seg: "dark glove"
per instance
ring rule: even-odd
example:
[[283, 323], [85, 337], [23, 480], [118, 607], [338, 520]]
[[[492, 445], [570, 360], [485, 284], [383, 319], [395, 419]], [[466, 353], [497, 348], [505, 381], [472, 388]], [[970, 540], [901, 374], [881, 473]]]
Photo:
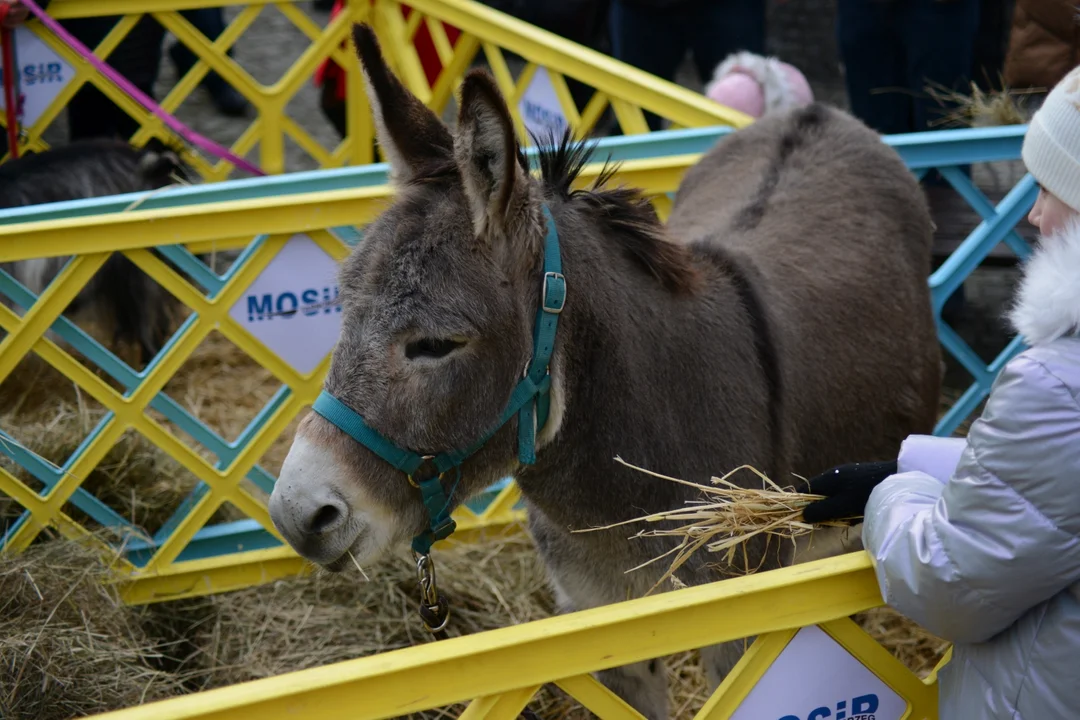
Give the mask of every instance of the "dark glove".
[[803, 509], [803, 521], [813, 524], [847, 520], [852, 524], [860, 522], [865, 510], [865, 506], [873, 489], [881, 482], [897, 472], [897, 461], [856, 463], [839, 466], [813, 478], [802, 492], [809, 494], [821, 495], [825, 498], [811, 503]]

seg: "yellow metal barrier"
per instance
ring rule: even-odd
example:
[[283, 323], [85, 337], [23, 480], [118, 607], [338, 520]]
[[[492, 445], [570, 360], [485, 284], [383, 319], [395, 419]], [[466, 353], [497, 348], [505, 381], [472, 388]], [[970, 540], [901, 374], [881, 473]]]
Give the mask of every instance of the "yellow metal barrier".
[[[0, 490], [30, 512], [28, 518], [7, 539], [8, 550], [23, 550], [49, 525], [72, 537], [84, 537], [88, 532], [63, 511], [82, 484], [127, 430], [135, 431], [163, 450], [209, 489], [167, 536], [155, 540], [149, 560], [141, 566], [120, 562], [122, 594], [127, 603], [141, 604], [236, 589], [308, 572], [309, 566], [287, 546], [214, 552], [195, 559], [181, 557], [217, 510], [227, 502], [280, 541], [280, 537], [269, 519], [264, 498], [254, 495], [241, 483], [268, 448], [318, 394], [330, 356], [308, 373], [300, 373], [230, 316], [229, 311], [295, 235], [307, 235], [334, 261], [346, 256], [349, 247], [325, 228], [365, 225], [382, 210], [391, 192], [387, 186], [294, 195], [288, 197], [209, 203], [198, 206], [113, 213], [45, 222], [0, 225], [0, 262], [69, 255], [76, 257], [22, 317], [0, 305], [0, 328], [8, 333], [0, 344], [0, 384], [29, 353], [35, 353], [111, 414], [76, 459], [41, 496], [0, 466]], [[112, 252], [121, 252], [193, 312], [193, 320], [184, 324], [160, 358], [127, 394], [120, 393], [45, 334]], [[149, 405], [211, 332], [217, 332], [262, 366], [290, 391], [288, 396], [225, 465], [215, 465], [146, 411]], [[240, 238], [225, 245], [245, 245], [268, 228], [274, 233], [254, 243], [243, 263], [211, 297], [148, 250], [155, 245], [176, 244], [203, 251], [221, 249], [218, 238]], [[471, 541], [484, 534], [519, 531], [524, 514], [514, 507], [520, 497], [516, 485], [510, 483], [481, 513], [462, 506], [455, 515], [459, 528], [452, 542]], [[678, 158], [628, 161], [618, 179], [660, 194], [673, 191], [693, 156]], [[588, 166], [577, 182], [587, 183], [600, 172], [600, 164]]]
[[322, 720], [376, 720], [468, 702], [468, 707], [456, 717], [512, 720], [543, 685], [553, 683], [604, 720], [641, 719], [640, 715], [593, 678], [589, 673], [732, 640], [758, 636], [738, 665], [694, 717], [698, 720], [781, 720], [836, 717], [838, 707], [847, 717], [883, 720], [935, 720], [937, 716], [936, 672], [921, 681], [848, 617], [883, 604], [868, 555], [861, 552], [774, 571], [676, 591], [520, 625], [296, 672], [96, 716], [100, 720], [209, 720], [315, 718]]
[[[351, 47], [350, 28], [356, 22], [371, 22], [379, 34], [389, 61], [413, 92], [438, 112], [444, 112], [464, 74], [481, 53], [507, 97], [523, 137], [527, 123], [520, 112], [523, 101], [534, 85], [556, 100], [558, 112], [580, 137], [587, 135], [610, 106], [624, 135], [648, 132], [642, 109], [671, 120], [675, 127], [744, 126], [751, 118], [678, 86], [469, 0], [420, 0], [408, 3], [411, 10], [406, 18], [401, 3], [384, 0], [348, 0], [346, 8], [322, 29], [294, 2], [250, 0], [219, 37], [211, 42], [179, 14], [182, 10], [219, 5], [211, 0], [53, 0], [48, 12], [58, 20], [119, 14], [123, 18], [93, 51], [105, 61], [146, 12], [195, 53], [199, 60], [159, 103], [166, 110], [174, 113], [212, 69], [253, 104], [259, 114], [229, 149], [244, 158], [258, 146], [258, 163], [266, 173], [285, 172], [285, 137], [292, 139], [322, 167], [372, 163], [374, 134], [357, 59]], [[21, 148], [39, 151], [48, 147], [41, 137], [79, 88], [88, 83], [97, 87], [142, 126], [131, 140], [139, 147], [153, 137], [165, 139], [172, 135], [162, 122], [104, 78], [35, 20], [26, 25], [71, 71], [62, 88], [29, 127], [23, 128]], [[277, 8], [311, 43], [277, 82], [265, 86], [226, 54], [268, 5]], [[328, 59], [343, 67], [347, 75], [347, 134], [335, 148], [325, 148], [300, 123], [285, 112], [289, 103], [312, 77], [319, 64]], [[429, 30], [443, 69], [432, 84], [425, 76], [414, 41], [421, 24]], [[185, 157], [207, 181], [226, 179], [234, 169], [228, 161], [211, 161], [190, 152]], [[565, 82], [569, 77], [595, 89], [584, 108], [576, 105]], [[505, 51], [524, 58], [526, 66], [515, 79], [506, 62]], [[451, 44], [442, 23], [458, 28], [462, 34]]]
[[[53, 0], [47, 11], [58, 20], [115, 15], [123, 17], [94, 50], [98, 58], [107, 59], [145, 13], [151, 13], [155, 20], [198, 55], [199, 60], [159, 104], [172, 113], [192, 94], [209, 70], [215, 71], [256, 107], [258, 116], [230, 149], [243, 158], [258, 144], [260, 166], [269, 173], [284, 171], [284, 137], [291, 137], [323, 166], [339, 165], [351, 159], [348, 154], [353, 144], [345, 141], [332, 153], [321, 147], [308, 132], [286, 115], [285, 108], [323, 60], [329, 57], [349, 67], [348, 50], [341, 47], [349, 31], [350, 21], [361, 16], [360, 3], [354, 3], [358, 11], [345, 13], [322, 29], [293, 2], [272, 3], [267, 0], [252, 0], [213, 43], [181, 16], [178, 11], [220, 4], [201, 0]], [[33, 125], [22, 129], [21, 147], [38, 151], [48, 148], [41, 136], [79, 89], [88, 83], [96, 87], [142, 126], [131, 140], [138, 147], [154, 137], [165, 139], [172, 135], [161, 121], [103, 77], [36, 20], [26, 26], [73, 71], [70, 78]], [[277, 82], [269, 86], [259, 83], [226, 53], [267, 5], [273, 5], [310, 39], [312, 43]], [[225, 161], [211, 162], [189, 152], [185, 157], [208, 181], [227, 178], [233, 167]]]
[[[273, 198], [232, 201], [203, 205], [194, 214], [189, 207], [104, 215], [35, 223], [0, 225], [0, 262], [29, 258], [27, 249], [33, 247], [33, 258], [84, 253], [91, 247], [119, 251], [148, 246], [148, 235], [162, 238], [155, 243], [182, 242], [195, 254], [245, 247], [259, 230], [272, 229], [275, 233], [286, 234], [351, 225], [361, 226], [371, 221], [387, 206], [393, 192], [388, 184], [354, 189], [292, 195], [285, 201]], [[684, 174], [701, 156], [697, 153], [676, 156], [624, 161], [620, 166], [615, 182], [644, 189], [652, 197], [659, 216], [666, 221], [669, 206], [663, 202], [667, 193], [674, 193]], [[573, 185], [584, 188], [595, 182], [602, 168], [602, 162], [586, 166]], [[12, 242], [17, 237], [26, 244]]]

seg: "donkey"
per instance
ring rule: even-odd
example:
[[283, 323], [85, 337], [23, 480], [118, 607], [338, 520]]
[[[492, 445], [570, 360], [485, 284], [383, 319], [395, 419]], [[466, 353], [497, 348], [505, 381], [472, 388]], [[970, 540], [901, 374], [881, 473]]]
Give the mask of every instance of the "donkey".
[[[152, 141], [144, 148], [136, 149], [126, 142], [110, 138], [81, 140], [45, 152], [27, 155], [0, 165], [0, 209], [153, 190], [167, 186], [177, 178], [188, 182], [195, 175], [181, 160], [177, 152], [160, 141]], [[123, 255], [113, 254], [66, 310], [70, 317], [86, 312], [107, 327], [113, 327], [113, 343], [126, 342], [136, 345], [146, 363], [157, 354], [169, 337], [180, 303]], [[11, 275], [33, 293], [40, 294], [64, 267], [68, 257], [48, 257], [0, 264], [0, 268]]]
[[[565, 138], [539, 155], [540, 178], [530, 175], [506, 102], [486, 70], [472, 70], [463, 81], [456, 129], [452, 132], [396, 79], [385, 63], [373, 32], [363, 25], [354, 31], [380, 142], [387, 154], [396, 191], [393, 203], [370, 226], [340, 270], [343, 327], [316, 410], [301, 421], [270, 500], [271, 518], [287, 542], [302, 556], [331, 570], [372, 562], [429, 528], [430, 499], [387, 459], [397, 447], [407, 456], [471, 447], [454, 469], [419, 483], [458, 504], [502, 477], [514, 475], [527, 502], [529, 528], [549, 573], [560, 612], [591, 608], [642, 595], [660, 578], [661, 567], [625, 572], [671, 548], [663, 539], [628, 540], [624, 529], [574, 533], [681, 506], [699, 493], [624, 467], [615, 458], [699, 483], [746, 463], [777, 477], [815, 473], [854, 458], [894, 458], [904, 436], [932, 430], [940, 382], [938, 348], [929, 296], [931, 220], [918, 184], [895, 153], [872, 131], [841, 111], [817, 104], [762, 120], [720, 141], [685, 177], [666, 229], [638, 190], [607, 187], [610, 170], [590, 189], [573, 189], [591, 150]], [[599, 679], [648, 718], [668, 717], [664, 662], [655, 660], [599, 672]], [[533, 327], [560, 307], [549, 367], [546, 414], [520, 415], [507, 410], [523, 372], [551, 338]], [[715, 688], [742, 654], [741, 641], [703, 650], [709, 678]], [[706, 567], [706, 558], [692, 558], [677, 574], [687, 586], [719, 579], [738, 569]], [[790, 554], [755, 546], [748, 553], [766, 569], [791, 562]], [[565, 294], [552, 302], [549, 296], [555, 275], [565, 279]], [[561, 252], [561, 273], [546, 274], [555, 247]], [[535, 425], [535, 458], [521, 451]], [[336, 409], [318, 408], [328, 396]]]

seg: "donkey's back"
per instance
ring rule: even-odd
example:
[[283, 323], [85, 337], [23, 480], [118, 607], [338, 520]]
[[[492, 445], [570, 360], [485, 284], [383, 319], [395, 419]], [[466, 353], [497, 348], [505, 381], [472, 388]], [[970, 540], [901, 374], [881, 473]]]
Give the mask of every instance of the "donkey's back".
[[877, 134], [844, 112], [818, 104], [760, 120], [722, 140], [688, 172], [678, 192], [669, 226], [685, 240], [710, 245], [744, 266], [764, 301], [783, 385], [781, 424], [790, 470], [804, 475], [844, 462], [894, 457], [907, 434], [931, 431], [936, 416], [940, 379], [940, 352], [933, 319], [927, 277], [931, 267], [932, 224], [927, 204], [914, 176]]

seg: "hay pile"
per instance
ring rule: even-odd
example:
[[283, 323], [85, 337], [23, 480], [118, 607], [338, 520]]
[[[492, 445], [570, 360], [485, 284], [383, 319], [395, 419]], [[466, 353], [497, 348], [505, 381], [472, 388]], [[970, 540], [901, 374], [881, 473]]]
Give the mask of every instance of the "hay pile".
[[[162, 698], [313, 667], [431, 641], [417, 621], [414, 567], [409, 557], [394, 557], [376, 566], [335, 574], [323, 573], [216, 596], [134, 608], [119, 605], [105, 587], [101, 561], [91, 562], [88, 550], [59, 539], [44, 537], [24, 555], [0, 555], [0, 714], [5, 720], [56, 719], [92, 714]], [[450, 596], [453, 613], [449, 635], [468, 634], [551, 616], [554, 605], [540, 560], [528, 538], [518, 537], [478, 546], [458, 546], [438, 554], [439, 586]], [[62, 463], [100, 418], [103, 411], [54, 372], [29, 362], [0, 387], [0, 426], [54, 463]], [[279, 386], [269, 374], [215, 333], [202, 345], [165, 390], [228, 439], [236, 437]], [[127, 433], [84, 485], [148, 533], [158, 529], [194, 485], [195, 479], [137, 433]], [[935, 646], [910, 625], [884, 610], [866, 614], [863, 624], [915, 670], [927, 667]], [[706, 700], [706, 683], [694, 651], [669, 658], [671, 705], [674, 716], [688, 716]], [[540, 718], [575, 720], [589, 715], [557, 690], [545, 689], [530, 706]], [[295, 421], [260, 462], [276, 474], [295, 427]], [[0, 494], [0, 526], [17, 515], [13, 503]], [[233, 518], [235, 511], [225, 507], [213, 522]], [[64, 511], [85, 521], [70, 505]], [[416, 717], [446, 717], [433, 711]], [[36, 490], [40, 485], [19, 473]]]
[[63, 720], [111, 708], [119, 708], [172, 696], [180, 690], [179, 678], [160, 668], [163, 656], [157, 642], [139, 625], [139, 611], [123, 606], [105, 583], [110, 570], [92, 550], [69, 541], [53, 541], [37, 544], [21, 555], [0, 555], [0, 717], [7, 719]]
[[854, 616], [853, 620], [887, 649], [890, 653], [921, 678], [927, 677], [943, 657], [951, 644], [935, 636], [888, 607], [878, 607]]

